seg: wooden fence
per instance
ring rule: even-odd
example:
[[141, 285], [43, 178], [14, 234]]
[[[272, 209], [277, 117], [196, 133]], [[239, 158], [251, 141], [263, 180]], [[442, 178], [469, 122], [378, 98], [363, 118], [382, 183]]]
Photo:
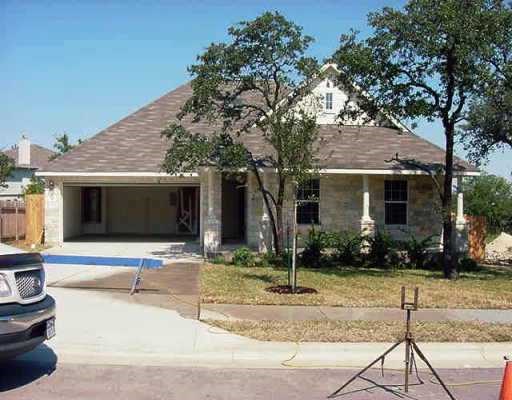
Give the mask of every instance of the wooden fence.
[[485, 256], [486, 232], [486, 221], [485, 217], [479, 216], [466, 216], [468, 224], [468, 246], [469, 256], [476, 261], [480, 261], [484, 260]]
[[0, 242], [8, 240], [20, 240], [25, 238], [26, 232], [26, 209], [24, 201], [4, 201], [0, 201]]
[[29, 245], [38, 245], [43, 243], [44, 237], [44, 195], [42, 194], [25, 195], [26, 209], [26, 235], [25, 242]]

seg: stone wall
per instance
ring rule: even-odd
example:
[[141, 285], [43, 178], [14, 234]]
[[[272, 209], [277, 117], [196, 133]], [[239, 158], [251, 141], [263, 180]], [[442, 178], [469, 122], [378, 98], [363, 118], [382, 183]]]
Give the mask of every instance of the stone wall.
[[[374, 220], [376, 229], [384, 229], [392, 234], [396, 239], [405, 239], [410, 233], [420, 237], [425, 237], [431, 235], [441, 235], [441, 227], [438, 196], [429, 176], [417, 176], [399, 177], [391, 176], [369, 176], [370, 205], [370, 217]], [[361, 228], [361, 222], [363, 206], [363, 184], [361, 175], [332, 174], [320, 176], [320, 225], [314, 227], [319, 230], [335, 232], [348, 231], [359, 232]], [[386, 226], [384, 220], [384, 183], [385, 179], [407, 179], [409, 192], [408, 209], [408, 224], [404, 226]], [[260, 193], [250, 193], [248, 197], [248, 244], [251, 248], [258, 249], [257, 237], [261, 237], [262, 227], [261, 223], [262, 207], [262, 201]], [[299, 235], [304, 238], [310, 229], [311, 225], [298, 225]], [[285, 217], [291, 221], [292, 211], [292, 202], [288, 201], [285, 206]], [[270, 178], [270, 187], [273, 193], [277, 193], [277, 186], [274, 178]], [[291, 186], [287, 191], [287, 199], [291, 198]], [[255, 184], [249, 187], [257, 188]]]

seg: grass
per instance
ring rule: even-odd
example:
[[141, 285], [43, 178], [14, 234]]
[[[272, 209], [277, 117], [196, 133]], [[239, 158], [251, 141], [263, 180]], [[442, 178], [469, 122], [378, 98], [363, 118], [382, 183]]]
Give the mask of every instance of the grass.
[[326, 305], [352, 307], [400, 307], [400, 289], [403, 285], [410, 287], [418, 286], [420, 290], [420, 308], [454, 308], [507, 309], [512, 308], [512, 270], [493, 268], [487, 268], [474, 272], [461, 273], [460, 278], [455, 281], [444, 280], [440, 272], [417, 270], [388, 270], [348, 268], [340, 269], [298, 269], [298, 285], [315, 288], [319, 294], [289, 295], [274, 294], [264, 291], [267, 287], [287, 283], [287, 270], [268, 268], [243, 268], [232, 266], [205, 264], [201, 272], [201, 302], [206, 303], [311, 305]]
[[[404, 322], [372, 321], [234, 321], [206, 320], [205, 322], [213, 326], [244, 336], [264, 341], [309, 342], [392, 342], [403, 337]], [[415, 322], [413, 326], [415, 337], [418, 341], [431, 342], [507, 342], [512, 341], [512, 324], [497, 324], [474, 322]]]

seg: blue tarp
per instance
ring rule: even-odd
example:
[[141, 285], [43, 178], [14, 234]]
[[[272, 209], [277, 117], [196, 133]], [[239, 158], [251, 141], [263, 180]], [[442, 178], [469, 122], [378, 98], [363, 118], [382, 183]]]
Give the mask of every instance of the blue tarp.
[[[139, 267], [142, 258], [112, 257], [90, 256], [61, 255], [42, 254], [44, 263], [55, 264], [66, 264], [89, 265], [111, 266], [128, 267]], [[143, 265], [145, 268], [154, 269], [161, 268], [163, 264], [163, 260], [144, 258]]]

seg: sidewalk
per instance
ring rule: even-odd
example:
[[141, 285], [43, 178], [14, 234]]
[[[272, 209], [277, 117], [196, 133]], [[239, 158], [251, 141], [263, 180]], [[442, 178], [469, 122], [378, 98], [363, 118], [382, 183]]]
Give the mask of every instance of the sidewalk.
[[[113, 295], [104, 291], [84, 290], [50, 287], [49, 291], [57, 300], [57, 336], [46, 344], [57, 354], [59, 363], [155, 366], [196, 366], [234, 368], [355, 368], [365, 365], [389, 347], [390, 343], [319, 343], [263, 342], [235, 335], [208, 325], [196, 320], [184, 318], [173, 310], [136, 303], [126, 293], [122, 299], [120, 294]], [[511, 353], [512, 343], [421, 343], [421, 348], [436, 368], [503, 368], [503, 355]], [[404, 348], [386, 357], [386, 368], [403, 368]], [[42, 346], [36, 353], [45, 351]]]
[[[352, 308], [325, 306], [298, 306], [276, 305], [243, 305], [221, 304], [201, 304], [201, 319], [234, 320], [273, 320], [286, 321], [309, 320], [355, 320], [378, 321], [404, 321], [404, 311], [397, 308]], [[414, 320], [423, 321], [476, 321], [494, 323], [512, 323], [512, 310], [464, 309], [421, 309], [413, 313]]]

